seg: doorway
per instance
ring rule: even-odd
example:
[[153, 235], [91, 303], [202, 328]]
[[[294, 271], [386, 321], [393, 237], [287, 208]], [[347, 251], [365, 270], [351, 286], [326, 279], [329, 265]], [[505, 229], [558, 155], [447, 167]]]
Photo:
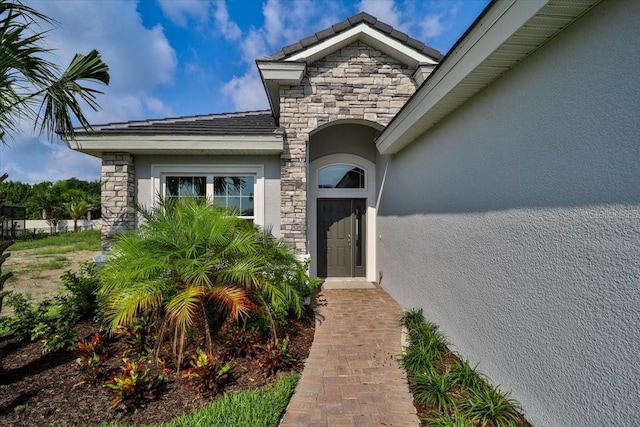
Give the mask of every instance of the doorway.
[[366, 199], [317, 199], [318, 276], [319, 277], [366, 277], [365, 252], [366, 244], [365, 240], [366, 232], [365, 216], [366, 208]]

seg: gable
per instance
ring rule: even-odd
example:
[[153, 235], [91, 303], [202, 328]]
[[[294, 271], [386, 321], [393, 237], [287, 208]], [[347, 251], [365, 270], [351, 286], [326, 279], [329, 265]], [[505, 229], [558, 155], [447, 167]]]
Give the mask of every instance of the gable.
[[267, 93], [271, 108], [277, 121], [280, 115], [280, 86], [299, 86], [306, 74], [309, 66], [357, 43], [364, 44], [381, 53], [416, 73], [414, 78], [419, 85], [435, 67], [442, 56], [439, 52], [365, 13], [361, 13], [344, 21], [293, 44], [270, 56], [257, 59], [256, 62]]

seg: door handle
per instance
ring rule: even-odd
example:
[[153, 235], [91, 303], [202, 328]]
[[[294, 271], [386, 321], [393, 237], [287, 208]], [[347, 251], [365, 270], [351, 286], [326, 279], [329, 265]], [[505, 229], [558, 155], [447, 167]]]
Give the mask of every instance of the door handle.
[[348, 239], [348, 245], [351, 249], [351, 236], [349, 233], [347, 237]]

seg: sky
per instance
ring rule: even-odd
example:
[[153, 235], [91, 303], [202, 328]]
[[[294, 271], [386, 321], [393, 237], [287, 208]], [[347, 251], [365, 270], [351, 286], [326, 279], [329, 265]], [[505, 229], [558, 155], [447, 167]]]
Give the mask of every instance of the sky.
[[[86, 53], [97, 48], [110, 68], [111, 81], [99, 97], [100, 111], [84, 110], [91, 124], [97, 124], [179, 116], [268, 109], [268, 103], [255, 63], [256, 58], [274, 53], [286, 46], [363, 11], [446, 54], [486, 6], [489, 0], [225, 0], [22, 0], [28, 5], [58, 22], [46, 35], [47, 46], [55, 51], [52, 60], [65, 68], [75, 53]], [[31, 183], [60, 180], [74, 177], [85, 180], [97, 180], [100, 176], [100, 159], [70, 150], [60, 139], [51, 141], [34, 133], [32, 123], [23, 122], [19, 133], [13, 134], [6, 145], [0, 147], [0, 172], [8, 172], [10, 180]]]

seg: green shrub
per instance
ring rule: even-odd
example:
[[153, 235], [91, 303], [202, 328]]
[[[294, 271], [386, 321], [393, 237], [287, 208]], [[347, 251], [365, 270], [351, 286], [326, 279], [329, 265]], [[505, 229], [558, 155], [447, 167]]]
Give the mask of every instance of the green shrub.
[[423, 419], [424, 427], [475, 427], [473, 422], [460, 413], [454, 409], [453, 413], [449, 415], [445, 414], [441, 414]]
[[422, 309], [414, 309], [406, 311], [401, 317], [400, 320], [400, 324], [410, 330], [416, 329], [419, 326], [425, 323], [425, 320]]
[[42, 340], [42, 350], [44, 354], [64, 350], [73, 350], [76, 346], [78, 339], [77, 324], [79, 319], [78, 312], [75, 302], [70, 296], [58, 296], [53, 299], [57, 302], [52, 306], [53, 312], [50, 316], [43, 316], [42, 320], [35, 326], [30, 337], [33, 342], [38, 339]]
[[432, 371], [433, 372], [418, 373], [412, 379], [411, 388], [417, 402], [423, 405], [434, 405], [440, 410], [446, 411], [455, 405], [455, 399], [451, 396], [450, 391], [454, 385], [451, 378], [448, 373], [442, 375]]
[[491, 422], [496, 427], [516, 427], [520, 420], [520, 412], [521, 408], [518, 402], [500, 391], [498, 386], [494, 387], [487, 386], [476, 389], [471, 389], [469, 399], [463, 402], [462, 407], [466, 416], [475, 422], [479, 422], [481, 426], [486, 426]]
[[51, 300], [46, 300], [40, 303], [39, 308], [34, 308], [32, 304], [23, 294], [17, 293], [13, 293], [7, 296], [6, 304], [13, 309], [13, 316], [4, 318], [4, 322], [15, 338], [19, 342], [23, 342], [31, 340], [32, 334], [37, 325], [43, 321], [49, 305], [51, 304]]
[[414, 375], [427, 372], [436, 372], [436, 363], [439, 358], [434, 356], [432, 351], [424, 345], [410, 345], [405, 351], [402, 356], [401, 364], [405, 370], [410, 375]]
[[82, 319], [89, 319], [94, 317], [98, 308], [97, 295], [100, 287], [99, 272], [98, 268], [93, 262], [86, 262], [80, 264], [79, 272], [77, 273], [70, 271], [65, 272], [61, 277], [64, 288], [70, 292], [79, 317]]
[[472, 368], [469, 364], [467, 360], [461, 359], [457, 359], [453, 365], [448, 366], [449, 371], [450, 369], [452, 379], [456, 384], [462, 388], [473, 389], [478, 389], [486, 385], [484, 374], [477, 371], [477, 366]]

